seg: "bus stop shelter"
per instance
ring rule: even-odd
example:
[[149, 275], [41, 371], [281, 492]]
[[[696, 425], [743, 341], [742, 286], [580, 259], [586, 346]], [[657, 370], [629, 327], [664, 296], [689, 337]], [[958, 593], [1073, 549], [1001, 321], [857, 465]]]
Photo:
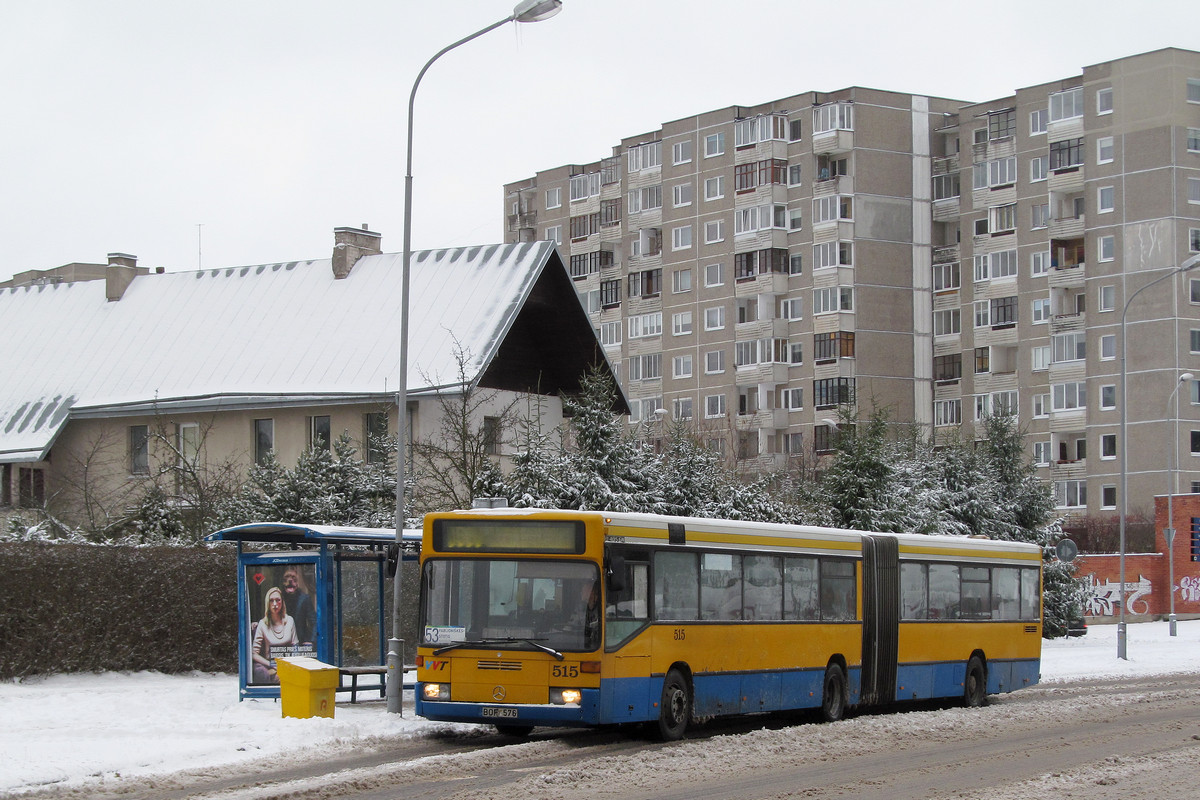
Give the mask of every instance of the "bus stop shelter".
[[208, 535], [205, 540], [237, 542], [239, 697], [280, 697], [280, 686], [273, 659], [283, 656], [308, 656], [337, 667], [357, 680], [359, 674], [377, 674], [382, 688], [386, 664], [386, 646], [390, 633], [385, 614], [390, 609], [391, 579], [401, 560], [414, 561], [419, 558], [421, 530], [402, 531], [403, 548], [398, 547], [393, 529], [264, 522], [231, 527]]

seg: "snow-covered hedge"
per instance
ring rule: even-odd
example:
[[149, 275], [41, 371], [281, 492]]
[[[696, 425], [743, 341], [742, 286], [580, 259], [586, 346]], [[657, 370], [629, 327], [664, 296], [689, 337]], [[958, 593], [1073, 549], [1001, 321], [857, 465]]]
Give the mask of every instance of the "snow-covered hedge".
[[115, 670], [154, 670], [171, 673], [195, 670], [229, 672], [237, 670], [236, 555], [232, 548], [135, 547], [10, 542], [0, 543], [0, 679], [45, 673]]

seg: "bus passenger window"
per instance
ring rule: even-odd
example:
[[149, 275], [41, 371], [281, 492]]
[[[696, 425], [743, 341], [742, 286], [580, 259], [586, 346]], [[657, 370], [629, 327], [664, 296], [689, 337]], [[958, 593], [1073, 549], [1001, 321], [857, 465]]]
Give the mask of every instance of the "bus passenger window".
[[742, 618], [742, 581], [741, 556], [727, 553], [704, 553], [702, 559], [700, 589], [701, 611], [701, 619], [710, 620], [737, 620]]
[[817, 562], [816, 558], [786, 557], [785, 562], [784, 585], [784, 618], [790, 620], [818, 620], [820, 616], [820, 608], [818, 602], [818, 583]]
[[959, 612], [960, 600], [959, 568], [953, 565], [943, 564], [929, 564], [929, 619], [957, 619], [961, 616]]
[[657, 552], [654, 558], [654, 584], [655, 618], [659, 620], [695, 620], [699, 618], [698, 610], [699, 580], [697, 553]]
[[624, 588], [619, 592], [609, 592], [606, 610], [605, 644], [609, 647], [615, 646], [647, 624], [649, 613], [649, 564], [626, 562], [624, 566], [626, 571]]
[[991, 595], [990, 570], [986, 567], [961, 567], [962, 617], [972, 619], [991, 619]]
[[928, 618], [928, 599], [926, 565], [915, 563], [901, 563], [900, 568], [901, 612], [900, 618], [907, 620], [924, 620]]
[[992, 573], [992, 619], [1015, 620], [1020, 619], [1020, 576], [1018, 568], [993, 568]]
[[854, 569], [854, 563], [849, 561], [821, 560], [821, 620], [851, 620], [856, 618], [856, 607]]
[[748, 556], [743, 558], [744, 580], [744, 618], [748, 620], [781, 620], [783, 596], [781, 572], [781, 558], [774, 556]]
[[1022, 568], [1021, 573], [1020, 600], [1020, 611], [1021, 619], [1027, 621], [1038, 621], [1040, 617], [1040, 596], [1039, 573], [1038, 569]]

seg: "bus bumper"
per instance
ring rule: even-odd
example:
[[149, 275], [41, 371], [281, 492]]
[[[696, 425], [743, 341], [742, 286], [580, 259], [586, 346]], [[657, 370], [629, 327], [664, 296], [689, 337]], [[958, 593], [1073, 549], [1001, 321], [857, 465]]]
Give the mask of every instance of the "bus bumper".
[[596, 689], [582, 689], [582, 701], [578, 704], [514, 704], [443, 701], [424, 701], [421, 696], [421, 683], [416, 686], [415, 710], [417, 714], [431, 720], [501, 725], [517, 725], [581, 727], [595, 725], [599, 722], [598, 705], [600, 692]]

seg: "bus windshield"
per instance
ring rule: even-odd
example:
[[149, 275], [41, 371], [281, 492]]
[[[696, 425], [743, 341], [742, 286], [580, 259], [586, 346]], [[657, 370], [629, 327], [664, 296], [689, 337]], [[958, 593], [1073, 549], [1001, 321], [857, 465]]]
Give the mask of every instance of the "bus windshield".
[[484, 646], [512, 646], [537, 649], [592, 651], [600, 645], [600, 573], [596, 564], [584, 561], [495, 559], [431, 559], [425, 563], [423, 578], [424, 599], [421, 643], [435, 647], [477, 642]]

